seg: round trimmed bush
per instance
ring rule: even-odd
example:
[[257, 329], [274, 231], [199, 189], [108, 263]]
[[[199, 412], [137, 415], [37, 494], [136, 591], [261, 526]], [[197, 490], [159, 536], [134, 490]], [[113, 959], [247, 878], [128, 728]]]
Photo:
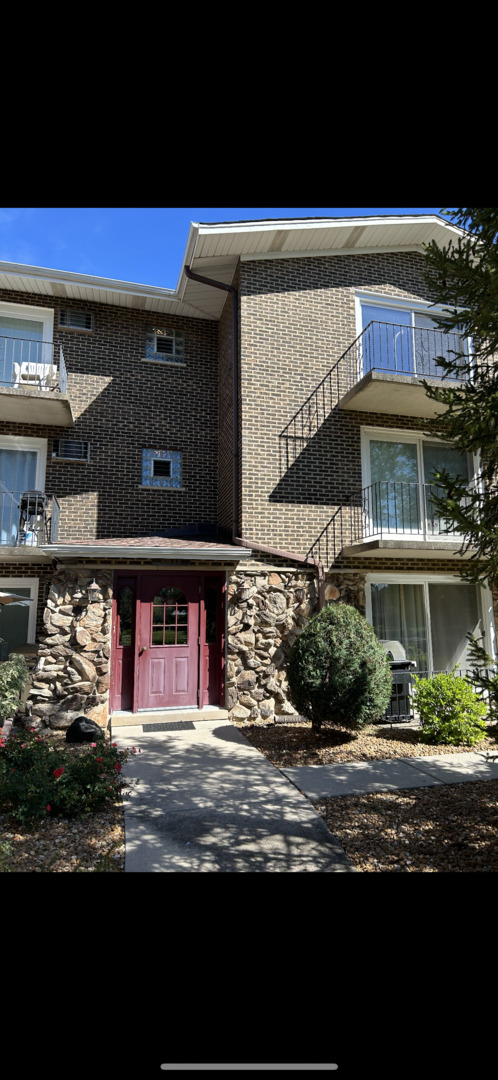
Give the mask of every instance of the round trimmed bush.
[[328, 605], [310, 620], [290, 651], [287, 670], [290, 699], [299, 713], [312, 722], [313, 729], [319, 731], [323, 722], [329, 721], [348, 728], [356, 728], [378, 720], [386, 710], [392, 691], [391, 671], [387, 655], [365, 618], [352, 606], [342, 603]]

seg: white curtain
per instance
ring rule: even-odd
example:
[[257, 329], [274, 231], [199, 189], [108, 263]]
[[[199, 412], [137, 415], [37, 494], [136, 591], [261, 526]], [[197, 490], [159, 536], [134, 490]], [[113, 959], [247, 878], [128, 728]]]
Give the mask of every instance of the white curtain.
[[428, 666], [427, 641], [423, 584], [392, 584], [376, 583], [371, 586], [373, 628], [378, 638], [384, 640], [398, 641], [403, 646], [408, 660], [415, 660], [418, 670], [426, 671]]
[[19, 502], [22, 492], [35, 489], [36, 483], [37, 459], [37, 452], [14, 449], [7, 449], [0, 447], [0, 538], [2, 544], [13, 545], [17, 543], [19, 523]]

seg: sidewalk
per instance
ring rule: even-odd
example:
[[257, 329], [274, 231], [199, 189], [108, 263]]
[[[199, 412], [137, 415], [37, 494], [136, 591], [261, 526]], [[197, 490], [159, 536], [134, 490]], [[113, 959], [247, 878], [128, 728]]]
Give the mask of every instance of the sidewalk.
[[313, 801], [335, 796], [353, 795], [404, 788], [414, 788], [483, 780], [498, 779], [498, 754], [487, 757], [485, 752], [474, 752], [422, 757], [410, 757], [368, 762], [353, 762], [334, 765], [304, 766], [285, 768], [281, 771], [302, 791]]
[[112, 739], [120, 749], [135, 747], [140, 750], [123, 767], [123, 778], [138, 781], [125, 801], [125, 872], [356, 872], [355, 867], [309, 802], [293, 784], [249, 743], [242, 733], [227, 719], [152, 725], [156, 730], [144, 730], [142, 725], [112, 728]]

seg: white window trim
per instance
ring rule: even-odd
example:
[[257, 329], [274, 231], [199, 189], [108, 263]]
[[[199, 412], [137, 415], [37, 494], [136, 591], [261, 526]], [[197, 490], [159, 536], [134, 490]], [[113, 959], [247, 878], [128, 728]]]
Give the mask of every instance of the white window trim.
[[54, 309], [46, 308], [39, 308], [29, 305], [0, 302], [0, 317], [16, 317], [20, 319], [35, 321], [43, 323], [43, 342], [50, 343], [54, 342], [53, 341]]
[[440, 305], [435, 305], [427, 301], [420, 301], [376, 293], [355, 291], [355, 302], [356, 336], [360, 335], [363, 329], [362, 310], [362, 305], [371, 305], [387, 307], [395, 310], [416, 312], [420, 314], [425, 314], [434, 319], [444, 315], [444, 308]]
[[[371, 585], [376, 583], [401, 584], [424, 584], [424, 605], [428, 635], [428, 653], [432, 667], [432, 646], [428, 588], [428, 584], [453, 583], [466, 584], [459, 575], [402, 573], [394, 574], [373, 572], [366, 575], [365, 583], [366, 617], [368, 623], [373, 626], [371, 592]], [[483, 626], [484, 634], [484, 646], [487, 652], [496, 660], [497, 656], [496, 636], [494, 622], [494, 613], [492, 593], [487, 583], [475, 586], [478, 591], [478, 609]]]
[[0, 435], [0, 447], [6, 449], [15, 450], [36, 451], [37, 455], [37, 464], [36, 471], [35, 490], [45, 491], [45, 483], [47, 452], [47, 439], [32, 438], [21, 436], [10, 436]]
[[[424, 477], [422, 447], [424, 442], [434, 444], [440, 443], [442, 447], [452, 447], [451, 442], [436, 439], [432, 436], [403, 429], [361, 426], [361, 454], [362, 490], [371, 486], [370, 452], [370, 442], [374, 439], [382, 441], [387, 441], [408, 443], [417, 447], [417, 470], [419, 486], [424, 484]], [[479, 476], [479, 454], [469, 454], [469, 483], [476, 483]], [[385, 536], [401, 537], [415, 540], [425, 538], [425, 531], [409, 532], [394, 531], [390, 534], [384, 532]], [[447, 542], [454, 536], [458, 539], [459, 533], [443, 533], [441, 534], [431, 534], [430, 539], [436, 543]], [[421, 499], [421, 521], [423, 519]], [[369, 527], [370, 535], [374, 530]]]
[[19, 577], [5, 578], [0, 577], [0, 591], [10, 592], [14, 593], [20, 588], [29, 588], [32, 601], [28, 606], [29, 610], [28, 623], [28, 644], [34, 644], [36, 639], [36, 626], [39, 584], [38, 578], [23, 578]]

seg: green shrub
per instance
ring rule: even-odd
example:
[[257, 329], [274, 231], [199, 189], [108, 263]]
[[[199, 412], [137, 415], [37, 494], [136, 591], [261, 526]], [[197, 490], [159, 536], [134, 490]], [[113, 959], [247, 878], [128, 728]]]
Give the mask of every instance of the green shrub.
[[79, 817], [87, 816], [107, 804], [113, 803], [126, 783], [121, 776], [122, 764], [130, 757], [129, 752], [117, 750], [116, 744], [100, 742], [76, 752], [62, 745], [57, 745], [38, 736], [33, 732], [11, 734], [6, 741], [0, 739], [0, 788], [2, 804], [18, 821], [25, 822], [50, 816]]
[[21, 696], [28, 677], [28, 670], [26, 662], [22, 655], [12, 654], [8, 661], [0, 663], [0, 718], [1, 722], [14, 716], [18, 710], [21, 702]]
[[294, 643], [290, 651], [287, 670], [290, 698], [299, 713], [311, 721], [314, 730], [320, 730], [323, 721], [330, 721], [349, 728], [359, 727], [379, 719], [385, 711], [392, 693], [391, 669], [385, 651], [378, 641], [372, 628], [356, 609], [343, 603], [328, 605], [309, 621], [299, 638]]
[[419, 736], [421, 742], [431, 744], [474, 745], [486, 736], [485, 718], [487, 714], [487, 707], [473, 691], [466, 679], [458, 676], [453, 672], [448, 674], [439, 674], [429, 678], [413, 677], [414, 690], [411, 696], [423, 726]]

